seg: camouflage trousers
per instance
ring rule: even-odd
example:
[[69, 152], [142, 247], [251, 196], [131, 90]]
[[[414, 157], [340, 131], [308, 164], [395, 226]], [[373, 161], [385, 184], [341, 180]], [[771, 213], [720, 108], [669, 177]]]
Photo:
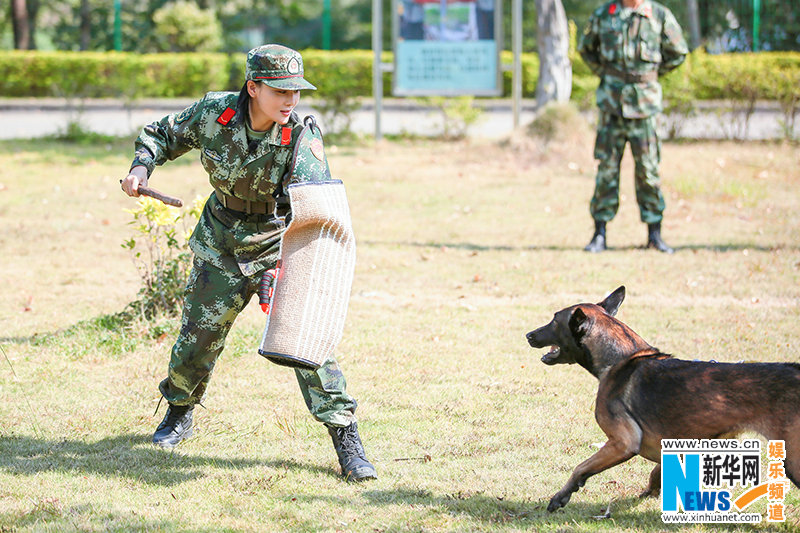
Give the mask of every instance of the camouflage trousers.
[[[261, 278], [261, 272], [248, 276], [216, 267], [196, 256], [186, 289], [180, 333], [172, 349], [167, 378], [160, 383], [159, 388], [165, 399], [175, 405], [194, 405], [203, 399], [216, 362], [223, 349], [226, 337], [235, 319], [258, 290]], [[355, 421], [356, 400], [346, 393], [346, 380], [336, 360], [331, 357], [316, 371], [295, 369], [296, 377], [308, 409], [318, 421], [335, 426], [346, 426]]]
[[656, 116], [640, 119], [628, 119], [600, 110], [594, 156], [599, 161], [595, 189], [590, 205], [590, 211], [594, 220], [606, 222], [614, 218], [619, 208], [620, 165], [626, 143], [630, 144], [635, 163], [635, 189], [642, 222], [649, 224], [661, 222], [665, 203], [660, 187], [659, 167], [661, 143], [656, 131]]

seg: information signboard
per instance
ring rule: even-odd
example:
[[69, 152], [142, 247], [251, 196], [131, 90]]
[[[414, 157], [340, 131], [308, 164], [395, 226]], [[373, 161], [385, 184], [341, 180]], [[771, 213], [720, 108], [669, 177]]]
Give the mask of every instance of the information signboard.
[[502, 94], [500, 55], [502, 44], [501, 31], [500, 0], [393, 0], [394, 69], [393, 94], [397, 96], [456, 95], [495, 96]]

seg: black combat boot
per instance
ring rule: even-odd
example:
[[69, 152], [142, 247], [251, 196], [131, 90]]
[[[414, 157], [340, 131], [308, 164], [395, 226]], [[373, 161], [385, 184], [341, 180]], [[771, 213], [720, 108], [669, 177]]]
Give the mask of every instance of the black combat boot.
[[657, 223], [653, 224], [648, 224], [648, 241], [647, 248], [654, 248], [661, 252], [669, 254], [674, 253], [674, 249], [669, 246], [662, 240], [661, 233], [661, 223]]
[[193, 422], [192, 418], [194, 406], [177, 406], [170, 403], [166, 414], [153, 436], [153, 443], [164, 448], [174, 448], [179, 442], [192, 436], [193, 432]]
[[343, 476], [349, 481], [360, 481], [377, 478], [377, 473], [374, 467], [365, 457], [365, 452], [358, 433], [357, 427], [357, 423], [354, 422], [348, 426], [342, 427], [326, 426], [331, 437], [336, 451]]
[[606, 221], [595, 221], [595, 231], [591, 241], [583, 250], [594, 253], [605, 251], [607, 249], [606, 244]]

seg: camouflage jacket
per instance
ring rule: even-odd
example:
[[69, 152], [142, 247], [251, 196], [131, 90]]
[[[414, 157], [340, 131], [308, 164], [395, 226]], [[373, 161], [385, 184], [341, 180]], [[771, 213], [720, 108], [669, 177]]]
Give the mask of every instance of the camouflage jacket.
[[578, 45], [578, 51], [591, 70], [601, 78], [596, 94], [598, 107], [602, 110], [628, 118], [646, 118], [659, 112], [662, 107], [662, 90], [657, 77], [676, 68], [684, 61], [688, 48], [680, 27], [670, 10], [657, 2], [645, 0], [635, 9], [625, 8], [619, 0], [604, 4], [594, 11]]
[[[299, 152], [297, 161], [306, 160], [304, 164], [298, 163], [293, 175], [288, 176], [296, 144], [304, 127], [294, 113], [286, 125], [275, 124], [253, 150], [249, 150], [245, 122], [247, 100], [232, 92], [212, 92], [182, 111], [172, 114], [144, 127], [135, 144], [136, 152], [131, 168], [143, 164], [150, 175], [155, 167], [195, 149], [199, 149], [201, 162], [209, 177], [211, 185], [226, 194], [245, 200], [265, 202], [286, 195], [285, 187], [293, 182], [319, 179], [320, 173], [331, 179], [318, 128], [316, 135], [303, 135], [313, 142], [315, 157], [302, 156], [309, 150]], [[284, 218], [276, 218], [266, 222], [257, 216], [241, 217], [224, 208], [212, 193], [190, 240], [191, 249], [197, 257], [223, 269], [240, 271], [245, 275], [252, 275], [273, 265], [277, 259], [281, 237], [285, 227]]]
[[241, 199], [261, 202], [271, 200], [286, 172], [292, 156], [292, 149], [302, 125], [294, 114], [286, 127], [276, 123], [254, 150], [249, 151], [245, 122], [246, 106], [239, 103], [239, 94], [232, 92], [212, 92], [182, 111], [168, 115], [159, 121], [145, 126], [136, 141], [136, 152], [132, 166], [143, 165], [148, 169], [148, 177], [156, 166], [175, 159], [193, 149], [200, 150], [201, 163], [209, 175], [211, 185], [224, 193]]

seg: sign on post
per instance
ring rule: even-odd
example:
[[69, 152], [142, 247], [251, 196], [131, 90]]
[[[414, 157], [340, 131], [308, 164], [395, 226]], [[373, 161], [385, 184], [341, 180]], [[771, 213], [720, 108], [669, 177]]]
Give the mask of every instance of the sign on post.
[[481, 96], [496, 96], [502, 93], [500, 54], [502, 48], [500, 0], [393, 0], [394, 72], [392, 93], [396, 96], [470, 95]]

